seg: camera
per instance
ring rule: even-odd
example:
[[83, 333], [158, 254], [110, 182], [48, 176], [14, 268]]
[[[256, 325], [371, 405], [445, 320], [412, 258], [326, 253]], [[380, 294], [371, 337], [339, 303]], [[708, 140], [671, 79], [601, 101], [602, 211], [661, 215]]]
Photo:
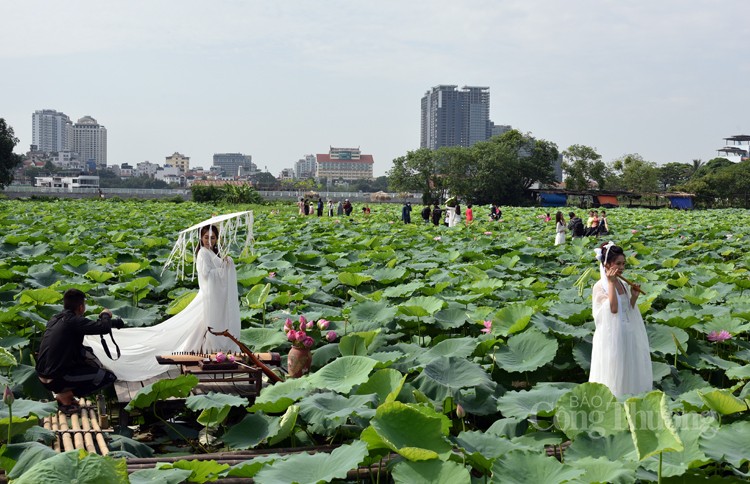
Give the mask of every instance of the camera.
[[125, 324], [123, 320], [120, 318], [114, 318], [112, 319], [111, 320], [111, 327], [116, 329], [120, 329], [124, 328]]

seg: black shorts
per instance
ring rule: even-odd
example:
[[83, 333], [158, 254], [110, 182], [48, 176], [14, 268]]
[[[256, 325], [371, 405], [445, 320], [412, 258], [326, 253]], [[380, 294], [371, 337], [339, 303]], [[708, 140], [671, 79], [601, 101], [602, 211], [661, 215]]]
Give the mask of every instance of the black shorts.
[[69, 370], [63, 377], [55, 378], [49, 383], [42, 382], [42, 385], [49, 390], [56, 393], [62, 393], [68, 391], [73, 391], [74, 395], [78, 397], [86, 396], [110, 385], [117, 379], [115, 374], [105, 369], [85, 365], [80, 367]]

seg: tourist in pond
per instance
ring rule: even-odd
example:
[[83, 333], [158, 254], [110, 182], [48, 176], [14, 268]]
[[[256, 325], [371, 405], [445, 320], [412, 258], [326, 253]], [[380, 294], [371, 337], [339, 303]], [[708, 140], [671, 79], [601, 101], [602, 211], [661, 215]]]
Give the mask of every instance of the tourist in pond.
[[592, 302], [593, 312], [596, 328], [594, 333], [589, 382], [604, 383], [616, 397], [650, 391], [652, 387], [652, 368], [649, 343], [641, 313], [636, 303], [640, 292], [640, 285], [634, 284], [630, 288], [621, 278], [626, 263], [623, 249], [610, 242], [597, 249], [597, 258], [600, 263], [600, 279], [593, 287]]
[[562, 212], [558, 211], [556, 214], [556, 230], [555, 245], [561, 245], [565, 243], [566, 224]]

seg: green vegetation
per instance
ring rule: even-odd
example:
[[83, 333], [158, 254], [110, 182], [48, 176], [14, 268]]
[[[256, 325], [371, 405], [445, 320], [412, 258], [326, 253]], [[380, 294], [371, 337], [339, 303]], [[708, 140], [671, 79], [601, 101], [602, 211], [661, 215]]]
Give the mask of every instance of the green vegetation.
[[[750, 214], [736, 209], [695, 212], [612, 209], [608, 216], [614, 240], [626, 249], [629, 278], [641, 284], [647, 295], [638, 300], [647, 325], [654, 368], [654, 391], [619, 401], [603, 385], [586, 383], [592, 335], [591, 296], [594, 240], [584, 239], [553, 247], [554, 226], [538, 219], [539, 209], [503, 207], [503, 222], [486, 222], [486, 207], [475, 207], [476, 224], [452, 228], [401, 224], [399, 206], [377, 206], [369, 217], [336, 218], [296, 217], [295, 205], [255, 207], [255, 253], [236, 258], [243, 320], [242, 341], [257, 350], [289, 351], [282, 329], [286, 318], [328, 319], [336, 341], [316, 340], [311, 375], [266, 387], [252, 406], [234, 397], [211, 395], [189, 398], [180, 416], [179, 436], [154, 419], [140, 421], [155, 437], [149, 447], [121, 436], [114, 439], [124, 449], [105, 459], [77, 453], [50, 457], [37, 429], [28, 423], [52, 410], [38, 401], [50, 397], [36, 383], [30, 356], [49, 317], [60, 309], [61, 292], [72, 286], [87, 291], [92, 314], [107, 306], [131, 326], [156, 324], [178, 310], [196, 290], [195, 281], [178, 281], [173, 271], [160, 272], [178, 231], [211, 215], [245, 208], [194, 203], [168, 204], [98, 201], [0, 202], [0, 343], [13, 358], [4, 368], [17, 398], [10, 409], [0, 404], [0, 423], [12, 424], [11, 444], [2, 448], [0, 463], [12, 477], [32, 482], [51, 469], [73, 478], [90, 478], [95, 469], [114, 482], [122, 478], [123, 463], [116, 456], [163, 454], [188, 445], [206, 451], [269, 448], [269, 454], [232, 466], [188, 459], [132, 475], [132, 479], [205, 482], [220, 476], [253, 477], [259, 482], [314, 482], [345, 478], [347, 471], [395, 452], [389, 468], [396, 482], [469, 482], [472, 474], [497, 482], [628, 482], [667, 479], [741, 481], [750, 469], [750, 369], [750, 306], [744, 291], [750, 289]], [[131, 405], [146, 412], [160, 399], [185, 394], [192, 383], [183, 378], [149, 386]], [[279, 456], [272, 449], [324, 443], [342, 444], [334, 452]], [[570, 440], [562, 461], [545, 455], [544, 447], [559, 449]], [[9, 428], [1, 427], [0, 438], [5, 441]]]
[[13, 173], [16, 167], [21, 163], [22, 159], [20, 155], [13, 153], [13, 149], [17, 145], [19, 141], [15, 136], [13, 128], [9, 126], [3, 118], [0, 118], [0, 190], [11, 183], [13, 179]]

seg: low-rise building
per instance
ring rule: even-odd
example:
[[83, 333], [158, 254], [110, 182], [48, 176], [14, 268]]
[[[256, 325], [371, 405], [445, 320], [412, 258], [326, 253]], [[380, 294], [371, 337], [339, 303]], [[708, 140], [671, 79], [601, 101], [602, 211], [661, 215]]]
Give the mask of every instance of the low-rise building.
[[175, 151], [171, 156], [166, 157], [165, 162], [165, 166], [171, 166], [180, 169], [182, 173], [187, 173], [190, 169], [189, 163], [191, 159]]
[[317, 166], [316, 177], [319, 180], [323, 178], [333, 181], [337, 180], [350, 181], [373, 178], [373, 167], [374, 163], [373, 156], [368, 154], [362, 154], [360, 148], [340, 148], [330, 147], [328, 154], [316, 154], [316, 164]]
[[135, 172], [136, 176], [147, 176], [153, 178], [157, 171], [159, 167], [159, 165], [155, 163], [151, 163], [150, 161], [144, 161], [136, 164]]
[[72, 191], [77, 188], [99, 188], [99, 176], [83, 175], [78, 176], [63, 176], [37, 177], [35, 181], [35, 186], [39, 187], [58, 188], [63, 188]]

